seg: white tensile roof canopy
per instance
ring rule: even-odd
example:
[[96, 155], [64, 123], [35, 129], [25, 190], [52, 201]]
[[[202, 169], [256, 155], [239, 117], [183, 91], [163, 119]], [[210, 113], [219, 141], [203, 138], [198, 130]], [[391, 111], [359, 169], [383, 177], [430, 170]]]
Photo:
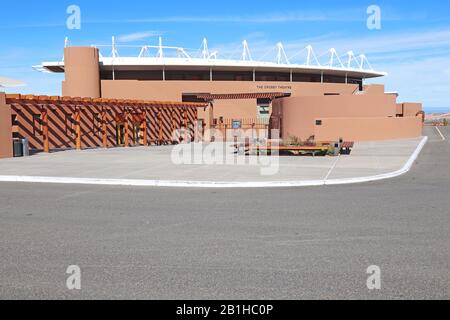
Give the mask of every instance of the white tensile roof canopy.
[[[224, 59], [219, 57], [219, 52], [210, 50], [207, 39], [203, 40], [201, 47], [196, 52], [185, 48], [164, 45], [161, 36], [157, 45], [132, 46], [128, 45], [118, 45], [114, 36], [111, 45], [91, 45], [100, 49], [100, 64], [102, 69], [107, 70], [112, 68], [119, 69], [148, 70], [163, 67], [186, 69], [192, 70], [206, 68], [222, 70], [243, 70], [289, 72], [322, 73], [334, 75], [345, 75], [364, 78], [371, 78], [385, 76], [385, 72], [375, 71], [364, 54], [356, 55], [352, 50], [343, 55], [339, 55], [336, 49], [332, 48], [317, 56], [311, 44], [291, 56], [288, 56], [282, 43], [278, 43], [272, 48], [268, 48], [268, 52], [261, 59], [255, 59], [252, 55], [248, 42], [244, 40], [240, 49], [239, 57]], [[33, 67], [37, 70], [45, 72], [64, 72], [64, 61], [44, 62], [40, 65]], [[136, 48], [136, 56], [123, 56], [119, 54], [120, 49], [128, 50]], [[65, 46], [69, 47], [69, 42], [66, 37]]]

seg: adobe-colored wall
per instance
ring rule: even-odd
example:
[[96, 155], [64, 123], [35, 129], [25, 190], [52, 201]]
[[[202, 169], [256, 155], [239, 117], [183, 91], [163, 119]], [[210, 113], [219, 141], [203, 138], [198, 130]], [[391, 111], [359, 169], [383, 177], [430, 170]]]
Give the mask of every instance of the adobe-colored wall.
[[339, 117], [359, 118], [370, 117], [396, 117], [396, 100], [395, 96], [389, 95], [372, 95], [352, 95], [330, 96], [304, 97], [298, 97], [284, 98], [274, 102], [274, 110], [281, 112], [283, 126], [282, 131], [282, 135], [284, 139], [294, 136], [304, 140], [314, 135], [315, 123], [316, 119]]
[[404, 116], [407, 117], [415, 117], [421, 110], [422, 112], [422, 104], [418, 103], [403, 103]]
[[415, 117], [421, 110], [422, 112], [422, 104], [418, 103], [400, 103], [398, 104], [397, 105], [397, 115], [407, 117]]
[[412, 138], [418, 137], [422, 135], [422, 122], [421, 117], [399, 117], [397, 118], [326, 118], [322, 119], [322, 126], [315, 126], [315, 136], [317, 141], [337, 141], [340, 137], [347, 141], [366, 141], [389, 140]]
[[64, 49], [65, 73], [65, 79], [62, 84], [62, 96], [80, 97], [99, 98], [101, 97], [100, 84], [99, 61], [99, 51], [97, 48], [87, 47], [69, 47]]
[[385, 92], [385, 86], [381, 84], [372, 84], [370, 85], [365, 85], [364, 88], [364, 94], [370, 94], [368, 95], [377, 94], [384, 94]]
[[5, 95], [4, 93], [0, 93], [0, 158], [9, 158], [13, 156], [12, 149], [12, 130], [11, 115], [11, 111], [10, 107], [6, 104]]
[[[348, 95], [352, 94], [359, 86], [351, 84], [308, 83], [274, 82], [245, 82], [223, 81], [150, 81], [118, 80], [101, 80], [101, 90], [103, 98], [122, 99], [137, 99], [171, 101], [182, 101], [182, 97], [183, 93], [243, 93], [266, 92], [277, 92], [290, 93], [294, 96], [313, 96], [324, 95], [324, 93], [338, 93]], [[214, 105], [214, 118], [224, 117], [226, 119], [256, 118], [256, 102], [254, 98], [253, 100], [224, 100], [216, 101]], [[199, 109], [199, 118], [205, 119], [206, 115]]]

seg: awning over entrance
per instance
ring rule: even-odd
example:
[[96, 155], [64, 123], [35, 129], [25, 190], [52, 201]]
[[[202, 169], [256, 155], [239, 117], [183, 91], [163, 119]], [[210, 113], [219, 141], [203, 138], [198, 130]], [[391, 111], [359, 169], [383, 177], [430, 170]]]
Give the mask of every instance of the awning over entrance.
[[197, 94], [196, 97], [203, 100], [207, 101], [220, 100], [232, 100], [255, 99], [271, 99], [287, 97], [291, 96], [291, 93], [273, 92], [263, 92], [261, 93], [243, 93], [221, 94]]

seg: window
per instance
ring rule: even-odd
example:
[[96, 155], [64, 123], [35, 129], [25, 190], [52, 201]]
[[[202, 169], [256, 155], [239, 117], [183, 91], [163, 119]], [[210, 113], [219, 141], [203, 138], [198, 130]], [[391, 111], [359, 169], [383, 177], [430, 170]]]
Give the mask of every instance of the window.
[[12, 115], [11, 118], [11, 122], [12, 126], [16, 126], [18, 125], [17, 116], [18, 115]]
[[210, 72], [208, 71], [166, 71], [165, 73], [166, 77], [165, 79], [169, 81], [171, 80], [186, 81], [209, 81], [210, 79]]
[[275, 81], [286, 82], [290, 81], [290, 74], [288, 73], [265, 72], [256, 72], [256, 81], [264, 81], [271, 82]]
[[232, 129], [241, 129], [242, 127], [242, 122], [239, 120], [233, 120], [232, 123]]
[[231, 71], [214, 71], [213, 74], [213, 80], [216, 81], [253, 81], [253, 72], [237, 71], [235, 72]]
[[12, 115], [11, 118], [12, 130], [13, 138], [15, 139], [20, 138], [19, 130], [18, 125], [19, 127], [19, 123], [17, 119], [17, 115]]
[[[116, 70], [114, 73], [115, 80], [133, 80], [148, 81], [152, 80], [156, 81], [159, 80], [163, 80], [163, 70], [145, 70], [141, 71], [139, 70], [135, 71], [127, 70]], [[105, 70], [100, 72], [101, 80], [113, 80], [113, 74], [112, 70], [108, 71]]]
[[294, 73], [293, 76], [293, 82], [321, 82], [321, 75], [319, 74], [306, 74]]
[[321, 126], [322, 124], [322, 120], [316, 120], [316, 126]]
[[324, 75], [324, 83], [345, 83], [346, 81], [345, 77], [337, 76], [328, 75]]
[[258, 118], [269, 118], [270, 116], [270, 108], [271, 100], [269, 99], [257, 99], [257, 114]]

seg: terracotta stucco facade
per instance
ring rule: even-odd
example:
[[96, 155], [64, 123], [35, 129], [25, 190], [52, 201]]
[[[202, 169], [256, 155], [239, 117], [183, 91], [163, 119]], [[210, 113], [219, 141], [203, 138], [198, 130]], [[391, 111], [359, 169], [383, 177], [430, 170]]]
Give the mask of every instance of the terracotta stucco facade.
[[[421, 124], [414, 120], [400, 120], [406, 117], [416, 118], [422, 109], [421, 103], [397, 103], [397, 95], [385, 93], [383, 85], [365, 86], [362, 92], [358, 84], [284, 81], [274, 82], [246, 81], [211, 81], [132, 80], [112, 80], [102, 79], [98, 57], [98, 49], [82, 47], [70, 47], [65, 49], [65, 80], [63, 84], [63, 95], [95, 98], [160, 100], [167, 101], [182, 101], [185, 97], [193, 94], [206, 93], [216, 94], [280, 92], [290, 94], [288, 98], [274, 100], [270, 108], [271, 127], [281, 129], [283, 139], [295, 136], [301, 139], [329, 137], [336, 140], [341, 136], [336, 131], [335, 123], [345, 123], [346, 128], [342, 128], [342, 133], [347, 133], [353, 130], [354, 134], [349, 135], [356, 141], [371, 139], [395, 139], [407, 137], [415, 137], [421, 134]], [[208, 127], [220, 119], [225, 121], [242, 120], [258, 122], [260, 116], [256, 99], [213, 101], [213, 108], [199, 109], [198, 116]], [[395, 123], [399, 124], [396, 130], [389, 129], [390, 134], [365, 134], [357, 123], [356, 119], [372, 119], [374, 125], [367, 126], [367, 130], [382, 132]], [[323, 120], [319, 129], [315, 122], [319, 120]], [[334, 122], [328, 119], [349, 119]], [[384, 121], [379, 119], [389, 119]]]
[[419, 137], [422, 133], [422, 121], [420, 117], [403, 117], [399, 118], [387, 117], [355, 117], [351, 118], [325, 118], [321, 119], [323, 125], [315, 127], [315, 138], [320, 141], [335, 141], [340, 138], [346, 141], [371, 141], [384, 140], [401, 139], [405, 139], [413, 137]]
[[5, 94], [0, 92], [0, 158], [7, 158], [12, 157], [13, 153], [12, 138], [12, 126], [11, 111], [10, 107], [6, 103]]

